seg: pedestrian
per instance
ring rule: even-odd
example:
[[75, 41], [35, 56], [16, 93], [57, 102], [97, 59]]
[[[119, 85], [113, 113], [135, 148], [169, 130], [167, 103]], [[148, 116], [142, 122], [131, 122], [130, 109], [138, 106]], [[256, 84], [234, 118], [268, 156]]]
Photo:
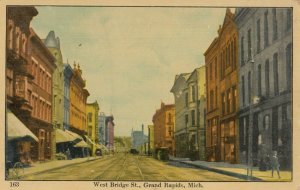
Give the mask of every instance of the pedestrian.
[[276, 170], [278, 175], [279, 180], [281, 178], [280, 176], [280, 172], [279, 167], [280, 167], [277, 155], [277, 151], [275, 151], [274, 150], [273, 155], [271, 158], [271, 162], [272, 176], [273, 177], [274, 170]]

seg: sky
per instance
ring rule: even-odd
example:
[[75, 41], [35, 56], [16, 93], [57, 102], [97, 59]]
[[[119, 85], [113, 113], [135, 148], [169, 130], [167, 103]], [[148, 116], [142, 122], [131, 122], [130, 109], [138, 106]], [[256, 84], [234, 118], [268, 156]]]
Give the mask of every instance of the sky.
[[152, 123], [152, 117], [156, 110], [160, 108], [161, 101], [167, 104], [174, 104], [174, 97], [170, 90], [173, 85], [176, 74], [191, 72], [205, 63], [203, 54], [217, 35], [217, 29], [223, 22], [226, 10], [225, 8], [142, 7], [72, 7], [36, 6], [39, 13], [32, 21], [31, 26], [43, 40], [52, 29], [60, 39], [61, 49], [64, 63], [69, 63], [73, 68], [73, 62], [79, 63], [83, 73], [83, 77], [86, 81], [86, 87], [90, 94], [87, 102], [99, 101], [100, 111], [108, 115], [112, 114], [114, 118], [116, 136], [130, 136], [131, 129], [140, 130], [142, 123], [146, 126]]

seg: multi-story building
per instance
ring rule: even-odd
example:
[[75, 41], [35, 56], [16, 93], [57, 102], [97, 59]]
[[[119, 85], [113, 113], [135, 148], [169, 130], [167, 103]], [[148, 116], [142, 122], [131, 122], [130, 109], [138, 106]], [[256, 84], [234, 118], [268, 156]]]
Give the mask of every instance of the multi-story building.
[[68, 64], [64, 64], [64, 117], [63, 128], [67, 130], [69, 130], [70, 126], [70, 81], [73, 71], [70, 65], [67, 63]]
[[104, 112], [100, 112], [98, 118], [98, 131], [99, 129], [98, 136], [98, 143], [101, 145], [105, 145], [105, 133], [106, 135], [105, 130], [105, 123], [106, 117]]
[[[251, 151], [254, 163], [258, 160], [264, 159], [268, 154], [271, 155], [273, 151], [277, 151], [281, 168], [290, 168], [292, 155], [291, 144], [292, 132], [292, 112], [291, 108], [292, 100], [291, 96], [292, 86], [292, 8], [240, 8], [236, 10], [235, 21], [238, 27], [239, 43], [239, 87], [240, 131], [241, 162], [247, 162], [248, 154]], [[249, 137], [252, 145], [250, 151], [248, 147]]]
[[[24, 126], [11, 126], [7, 122], [7, 129], [14, 127], [28, 127], [26, 121], [31, 117], [32, 109], [31, 103], [32, 91], [32, 84], [34, 77], [31, 71], [31, 61], [29, 49], [30, 25], [31, 19], [39, 13], [34, 7], [30, 6], [21, 7], [7, 6], [7, 16], [6, 29], [7, 33], [6, 37], [6, 101], [7, 109], [11, 110], [12, 113], [23, 122]], [[29, 162], [31, 158], [30, 152], [31, 142], [24, 139], [16, 141], [9, 141], [7, 145], [15, 149], [11, 153], [10, 161], [16, 161]], [[10, 151], [7, 146], [5, 151]]]
[[114, 149], [114, 127], [115, 125], [113, 121], [114, 121], [114, 117], [111, 115], [112, 116], [107, 116], [105, 120], [105, 146], [107, 147], [108, 151], [113, 151]]
[[86, 107], [87, 121], [87, 129], [88, 127], [87, 133], [87, 137], [91, 147], [92, 153], [92, 155], [95, 155], [96, 149], [98, 147], [97, 145], [99, 140], [98, 139], [99, 133], [98, 124], [98, 120], [99, 106], [97, 101], [93, 102], [95, 103], [87, 103]]
[[148, 154], [153, 154], [154, 150], [154, 125], [148, 125]]
[[144, 126], [142, 123], [142, 129], [141, 131], [135, 130], [132, 129], [131, 136], [132, 143], [130, 144], [132, 144], [132, 148], [139, 150], [141, 154], [143, 152], [145, 143], [148, 141], [148, 137], [144, 134]]
[[86, 83], [84, 79], [83, 81], [82, 75], [82, 71], [80, 68], [79, 63], [77, 66], [74, 62], [74, 66], [72, 75], [70, 81], [70, 130], [82, 136], [86, 135], [87, 134], [87, 130], [86, 109], [86, 104], [87, 98], [89, 95], [89, 93], [85, 88]]
[[212, 43], [204, 54], [205, 55], [207, 94], [207, 115], [206, 119], [207, 123], [206, 134], [206, 141], [207, 161], [223, 161], [233, 163], [239, 162], [239, 142], [238, 107], [238, 91], [237, 52], [237, 41], [238, 39], [236, 26], [234, 22], [234, 14], [227, 8], [223, 24], [218, 30], [218, 36]]
[[50, 31], [47, 36], [44, 42], [46, 46], [50, 51], [55, 58], [56, 59], [55, 64], [56, 64], [56, 68], [53, 75], [53, 81], [52, 79], [53, 85], [53, 116], [52, 114], [53, 120], [53, 124], [55, 128], [58, 128], [63, 129], [64, 115], [64, 111], [63, 113], [64, 107], [64, 67], [61, 50], [60, 49], [60, 40], [57, 36], [56, 38], [55, 35], [54, 31]]
[[30, 130], [38, 137], [39, 141], [38, 143], [33, 143], [31, 153], [33, 160], [40, 160], [51, 159], [53, 155], [53, 140], [54, 132], [53, 134], [52, 115], [52, 85], [53, 73], [56, 67], [55, 63], [55, 58], [37, 35], [32, 28], [30, 31], [31, 33], [29, 41], [29, 49], [31, 57], [31, 71], [34, 78], [32, 82], [31, 89], [31, 104], [32, 108], [31, 116], [28, 120], [28, 125]]
[[[53, 76], [52, 84], [53, 88], [52, 99], [52, 103], [53, 107], [52, 112], [52, 120], [54, 129], [58, 128], [59, 129], [63, 129], [64, 115], [64, 67], [62, 55], [60, 48], [60, 40], [57, 36], [56, 38], [54, 31], [50, 31], [47, 36], [43, 41], [46, 46], [55, 58], [56, 69], [55, 70]], [[57, 152], [56, 151], [56, 140], [55, 140], [51, 143], [53, 143], [53, 153]], [[54, 134], [54, 139], [56, 139], [55, 135]]]
[[189, 140], [191, 136], [190, 134], [189, 136], [188, 123], [189, 118], [188, 115], [189, 115], [188, 108], [188, 98], [189, 96], [187, 80], [190, 77], [191, 73], [183, 73], [175, 76], [175, 80], [172, 88], [171, 91], [174, 95], [175, 105], [175, 125], [174, 129], [175, 143], [175, 155], [178, 157], [190, 157], [189, 152], [190, 154], [189, 147]]
[[174, 155], [175, 155], [175, 142], [174, 135], [175, 115], [175, 105], [173, 104], [169, 104], [167, 105], [162, 102], [161, 101], [161, 105], [160, 109], [156, 110], [155, 114], [153, 116], [152, 120], [154, 127], [154, 145], [155, 149], [157, 149], [163, 147], [167, 147], [169, 150], [169, 154]]
[[195, 69], [187, 80], [188, 89], [189, 93], [188, 100], [188, 111], [191, 119], [188, 122], [189, 142], [190, 140], [189, 147], [190, 151], [196, 153], [196, 155], [192, 155], [194, 159], [205, 160], [205, 133], [206, 101], [206, 92], [205, 79], [206, 81], [205, 74], [205, 66]]

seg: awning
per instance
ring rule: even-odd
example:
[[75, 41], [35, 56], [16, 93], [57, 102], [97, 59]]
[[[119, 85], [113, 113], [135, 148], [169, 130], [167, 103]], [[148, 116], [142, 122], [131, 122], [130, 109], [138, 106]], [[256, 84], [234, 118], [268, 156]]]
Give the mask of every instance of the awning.
[[68, 130], [65, 130], [65, 132], [74, 137], [78, 139], [83, 140], [83, 138], [79, 135], [78, 134]]
[[89, 143], [95, 145], [93, 146], [97, 146], [95, 142], [93, 142], [86, 134], [85, 137]]
[[78, 137], [74, 137], [74, 136], [67, 132], [66, 132], [67, 130], [56, 129], [55, 131], [56, 133], [56, 143], [60, 143], [69, 142], [76, 141], [74, 140], [78, 139]]
[[87, 143], [85, 141], [81, 140], [81, 141], [74, 145], [74, 147], [79, 147], [88, 148], [89, 147]]
[[13, 140], [18, 139], [26, 141], [37, 141], [38, 143], [38, 138], [19, 120], [8, 108], [7, 110], [7, 120], [8, 136], [8, 140]]

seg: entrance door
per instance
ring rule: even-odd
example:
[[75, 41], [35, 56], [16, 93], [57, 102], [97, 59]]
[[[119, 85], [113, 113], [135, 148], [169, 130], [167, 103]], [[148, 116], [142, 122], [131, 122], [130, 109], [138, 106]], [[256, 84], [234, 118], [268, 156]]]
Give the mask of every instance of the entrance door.
[[45, 158], [45, 130], [41, 129], [39, 131], [39, 160], [44, 160]]

